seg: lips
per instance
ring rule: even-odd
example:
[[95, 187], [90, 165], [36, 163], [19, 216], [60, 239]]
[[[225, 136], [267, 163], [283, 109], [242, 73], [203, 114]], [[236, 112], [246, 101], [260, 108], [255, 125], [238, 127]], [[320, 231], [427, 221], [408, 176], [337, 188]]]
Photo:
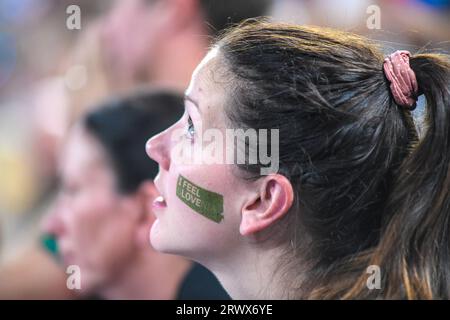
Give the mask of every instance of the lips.
[[158, 209], [164, 208], [168, 206], [167, 205], [163, 197], [161, 196], [157, 196], [159, 197], [155, 198], [152, 204], [153, 208]]
[[159, 180], [159, 173], [158, 176], [155, 178], [154, 183], [157, 190], [160, 194], [159, 196], [155, 198], [152, 204], [152, 207], [155, 209], [159, 209], [167, 207], [167, 204], [164, 196], [162, 192], [161, 193], [161, 189], [158, 184]]

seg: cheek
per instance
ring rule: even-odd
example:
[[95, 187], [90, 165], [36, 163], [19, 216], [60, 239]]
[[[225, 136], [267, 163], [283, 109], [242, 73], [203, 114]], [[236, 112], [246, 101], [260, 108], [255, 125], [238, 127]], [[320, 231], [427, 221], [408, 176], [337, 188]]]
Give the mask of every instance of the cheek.
[[114, 275], [116, 271], [122, 268], [129, 259], [129, 255], [133, 253], [132, 247], [133, 243], [133, 221], [129, 217], [129, 213], [122, 210], [121, 202], [114, 193], [106, 190], [102, 190], [97, 192], [91, 192], [84, 197], [79, 199], [77, 210], [73, 215], [71, 222], [72, 232], [72, 239], [77, 255], [78, 261], [90, 278], [98, 279], [92, 282], [103, 281]]
[[[174, 168], [173, 172], [169, 173], [167, 184], [167, 195], [168, 209], [166, 215], [160, 218], [160, 229], [162, 234], [166, 234], [168, 228], [173, 241], [179, 245], [180, 252], [189, 256], [196, 258], [197, 254], [209, 255], [226, 250], [231, 246], [235, 245], [239, 238], [239, 210], [233, 189], [233, 176], [230, 175], [225, 165], [207, 165], [203, 166], [185, 166]], [[220, 214], [224, 217], [219, 223], [192, 208], [182, 201], [177, 193], [177, 184], [180, 174], [190, 182], [204, 189], [219, 194], [223, 201], [223, 212]], [[192, 194], [198, 194], [196, 191]]]
[[114, 206], [115, 200], [111, 193], [104, 190], [90, 190], [81, 195], [73, 201], [71, 213], [67, 223], [75, 246], [80, 255], [91, 260], [95, 257], [102, 254], [102, 247], [103, 243], [102, 239], [105, 238], [108, 231], [105, 227], [108, 223], [110, 217], [114, 215]]
[[88, 190], [78, 198], [74, 200], [72, 210], [73, 212], [71, 221], [74, 229], [84, 229], [89, 231], [100, 226], [103, 221], [107, 219], [107, 214], [113, 207], [113, 199], [107, 192]]

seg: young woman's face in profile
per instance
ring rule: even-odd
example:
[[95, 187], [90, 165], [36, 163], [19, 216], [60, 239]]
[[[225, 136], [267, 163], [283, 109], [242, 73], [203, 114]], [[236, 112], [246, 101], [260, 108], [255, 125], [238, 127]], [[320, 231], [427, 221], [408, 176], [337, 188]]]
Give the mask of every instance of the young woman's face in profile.
[[[223, 110], [224, 95], [218, 82], [214, 77], [214, 70], [218, 62], [216, 50], [212, 50], [203, 60], [193, 73], [190, 84], [186, 92], [185, 112], [181, 119], [171, 127], [150, 139], [147, 144], [147, 152], [151, 158], [159, 163], [159, 173], [155, 180], [155, 184], [164, 200], [154, 202], [153, 210], [157, 218], [151, 229], [150, 236], [151, 244], [159, 251], [187, 256], [200, 262], [211, 261], [219, 263], [222, 258], [226, 259], [227, 255], [236, 254], [235, 248], [242, 239], [239, 233], [240, 211], [245, 193], [245, 185], [232, 172], [234, 165], [225, 163], [205, 164], [176, 158], [182, 144], [182, 151], [188, 152], [201, 144], [200, 137], [208, 130], [215, 128], [225, 136], [225, 116]], [[211, 212], [204, 208], [210, 205], [215, 206], [219, 199], [223, 199], [223, 220], [215, 221]], [[209, 192], [214, 192], [213, 201], [204, 196]], [[203, 147], [207, 144], [203, 138]]]
[[46, 231], [54, 234], [57, 238], [61, 256], [65, 265], [76, 265], [80, 267], [81, 275], [81, 290], [88, 292], [93, 289], [106, 284], [112, 277], [116, 276], [133, 257], [133, 247], [135, 243], [135, 225], [140, 216], [139, 208], [134, 203], [132, 196], [122, 196], [117, 193], [115, 175], [103, 149], [99, 142], [80, 127], [76, 127], [71, 133], [62, 158], [60, 171], [62, 183], [54, 212], [50, 215], [46, 224]]

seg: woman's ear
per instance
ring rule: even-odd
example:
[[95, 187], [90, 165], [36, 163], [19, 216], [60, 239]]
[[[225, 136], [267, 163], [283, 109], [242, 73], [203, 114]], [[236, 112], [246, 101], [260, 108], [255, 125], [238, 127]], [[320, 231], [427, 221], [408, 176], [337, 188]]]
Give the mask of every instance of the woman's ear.
[[141, 209], [141, 214], [139, 218], [136, 223], [136, 242], [139, 247], [149, 247], [150, 244], [149, 240], [149, 236], [151, 227], [155, 220], [155, 217], [152, 211], [152, 203], [155, 198], [159, 195], [153, 182], [151, 181], [144, 181], [140, 186], [138, 190], [136, 195]]
[[292, 206], [294, 195], [292, 186], [290, 182], [285, 176], [278, 174], [264, 176], [260, 184], [259, 193], [254, 197], [245, 203], [243, 207], [240, 228], [240, 233], [245, 236], [252, 234], [265, 229], [277, 220], [283, 217]]

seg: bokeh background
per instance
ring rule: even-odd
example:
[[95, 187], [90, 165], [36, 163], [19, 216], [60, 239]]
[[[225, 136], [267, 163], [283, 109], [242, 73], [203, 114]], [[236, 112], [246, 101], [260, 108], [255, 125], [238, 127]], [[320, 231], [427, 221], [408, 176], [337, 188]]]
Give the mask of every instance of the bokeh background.
[[[0, 264], [5, 263], [40, 235], [40, 222], [51, 204], [58, 186], [57, 169], [58, 153], [68, 128], [84, 112], [106, 97], [132, 90], [136, 87], [163, 83], [181, 90], [188, 85], [188, 76], [170, 82], [172, 71], [156, 75], [150, 71], [159, 43], [152, 43], [158, 30], [158, 19], [152, 20], [151, 13], [143, 20], [142, 10], [136, 10], [147, 0], [86, 0], [82, 1], [50, 0], [0, 0]], [[298, 23], [332, 27], [355, 32], [379, 41], [387, 54], [399, 48], [411, 51], [450, 51], [450, 0], [445, 0], [274, 0], [269, 13], [274, 19]], [[67, 6], [77, 4], [81, 10], [81, 29], [67, 29]], [[379, 7], [380, 28], [373, 28], [373, 15]], [[186, 74], [190, 73], [198, 61], [192, 61], [186, 68]], [[207, 49], [208, 41], [204, 41], [204, 53]], [[216, 0], [211, 5], [220, 5], [220, 0]]]

